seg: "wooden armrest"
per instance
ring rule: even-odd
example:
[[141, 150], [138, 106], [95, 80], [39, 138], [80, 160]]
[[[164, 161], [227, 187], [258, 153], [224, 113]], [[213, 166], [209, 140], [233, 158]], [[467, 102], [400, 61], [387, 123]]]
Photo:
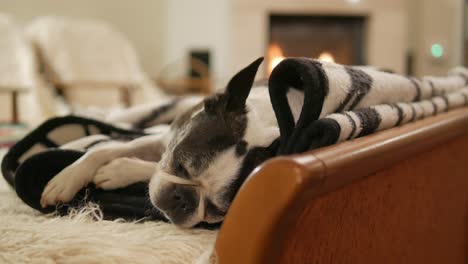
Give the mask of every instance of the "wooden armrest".
[[105, 89], [109, 90], [118, 89], [120, 93], [120, 98], [125, 107], [131, 106], [131, 93], [138, 87], [138, 83], [133, 83], [127, 82], [129, 83], [110, 81], [86, 81], [62, 82], [53, 80], [52, 83], [57, 89], [65, 91], [69, 89], [75, 89], [77, 88], [82, 89], [88, 87], [94, 89]]
[[0, 85], [0, 93], [11, 93], [15, 92], [20, 93], [25, 93], [30, 91], [32, 89], [29, 87], [18, 85]]
[[78, 81], [64, 82], [54, 80], [50, 82], [59, 89], [73, 89], [77, 88], [82, 89], [88, 87], [95, 89], [120, 89], [124, 88], [127, 89], [132, 90], [136, 89], [139, 85], [138, 83], [130, 82], [103, 81]]
[[[468, 147], [468, 108], [462, 108], [453, 111], [364, 137], [299, 155], [274, 158], [255, 170], [244, 184], [234, 200], [219, 233], [216, 245], [216, 252], [219, 263], [340, 263], [340, 259], [348, 263], [375, 263], [376, 259], [390, 257], [392, 263], [414, 263], [425, 252], [429, 257], [423, 263], [439, 263], [437, 257], [449, 255], [452, 259], [446, 263], [468, 262], [468, 160], [464, 155]], [[440, 240], [428, 242], [429, 233]], [[418, 242], [427, 241], [426, 245], [414, 245]], [[446, 243], [449, 238], [453, 235], [453, 243]], [[439, 219], [437, 213], [447, 213]], [[445, 204], [451, 210], [442, 210]]]

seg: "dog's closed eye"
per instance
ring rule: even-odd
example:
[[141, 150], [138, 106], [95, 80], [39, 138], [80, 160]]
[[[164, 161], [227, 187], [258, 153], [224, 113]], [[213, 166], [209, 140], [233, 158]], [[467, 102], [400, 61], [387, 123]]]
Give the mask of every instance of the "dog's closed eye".
[[188, 179], [190, 178], [190, 175], [188, 171], [182, 163], [178, 162], [176, 162], [175, 165], [175, 172], [177, 176], [182, 177]]

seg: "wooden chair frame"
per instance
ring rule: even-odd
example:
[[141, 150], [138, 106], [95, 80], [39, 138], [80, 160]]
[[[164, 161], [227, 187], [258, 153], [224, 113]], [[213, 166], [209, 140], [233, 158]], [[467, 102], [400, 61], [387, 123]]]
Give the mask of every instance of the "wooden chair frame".
[[435, 263], [468, 263], [468, 153], [468, 108], [465, 107], [361, 138], [298, 155], [272, 159], [253, 172], [236, 197], [223, 223], [216, 242], [216, 255], [219, 263]]

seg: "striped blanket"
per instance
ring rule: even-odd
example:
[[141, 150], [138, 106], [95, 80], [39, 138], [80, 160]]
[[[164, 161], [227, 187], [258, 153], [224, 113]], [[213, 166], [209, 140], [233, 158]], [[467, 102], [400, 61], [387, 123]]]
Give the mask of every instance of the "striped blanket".
[[[424, 77], [420, 79], [376, 70], [371, 68], [346, 66], [304, 58], [292, 58], [282, 61], [273, 71], [269, 80], [269, 86], [271, 99], [280, 128], [281, 135], [278, 155], [291, 154], [330, 145], [394, 127], [463, 106], [468, 105], [468, 69], [460, 67], [451, 70], [446, 77]], [[289, 89], [303, 90], [305, 95], [304, 103], [299, 120], [295, 124], [286, 96]]]

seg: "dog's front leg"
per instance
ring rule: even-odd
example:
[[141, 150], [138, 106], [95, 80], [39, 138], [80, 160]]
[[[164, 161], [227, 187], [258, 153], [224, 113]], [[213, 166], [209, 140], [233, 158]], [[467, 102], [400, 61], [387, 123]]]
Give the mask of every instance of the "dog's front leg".
[[59, 202], [69, 202], [75, 196], [78, 191], [90, 183], [99, 168], [115, 159], [123, 157], [135, 157], [147, 160], [152, 160], [157, 161], [164, 151], [165, 147], [164, 139], [167, 135], [163, 134], [161, 135], [153, 135], [142, 137], [126, 143], [113, 142], [92, 150], [56, 175], [46, 186], [41, 197], [41, 206], [45, 207], [49, 205], [53, 205]]
[[124, 158], [118, 158], [103, 166], [98, 170], [93, 180], [97, 187], [106, 190], [122, 188], [134, 183], [141, 182], [148, 182], [157, 169], [157, 163], [145, 161], [140, 159], [123, 157]]

